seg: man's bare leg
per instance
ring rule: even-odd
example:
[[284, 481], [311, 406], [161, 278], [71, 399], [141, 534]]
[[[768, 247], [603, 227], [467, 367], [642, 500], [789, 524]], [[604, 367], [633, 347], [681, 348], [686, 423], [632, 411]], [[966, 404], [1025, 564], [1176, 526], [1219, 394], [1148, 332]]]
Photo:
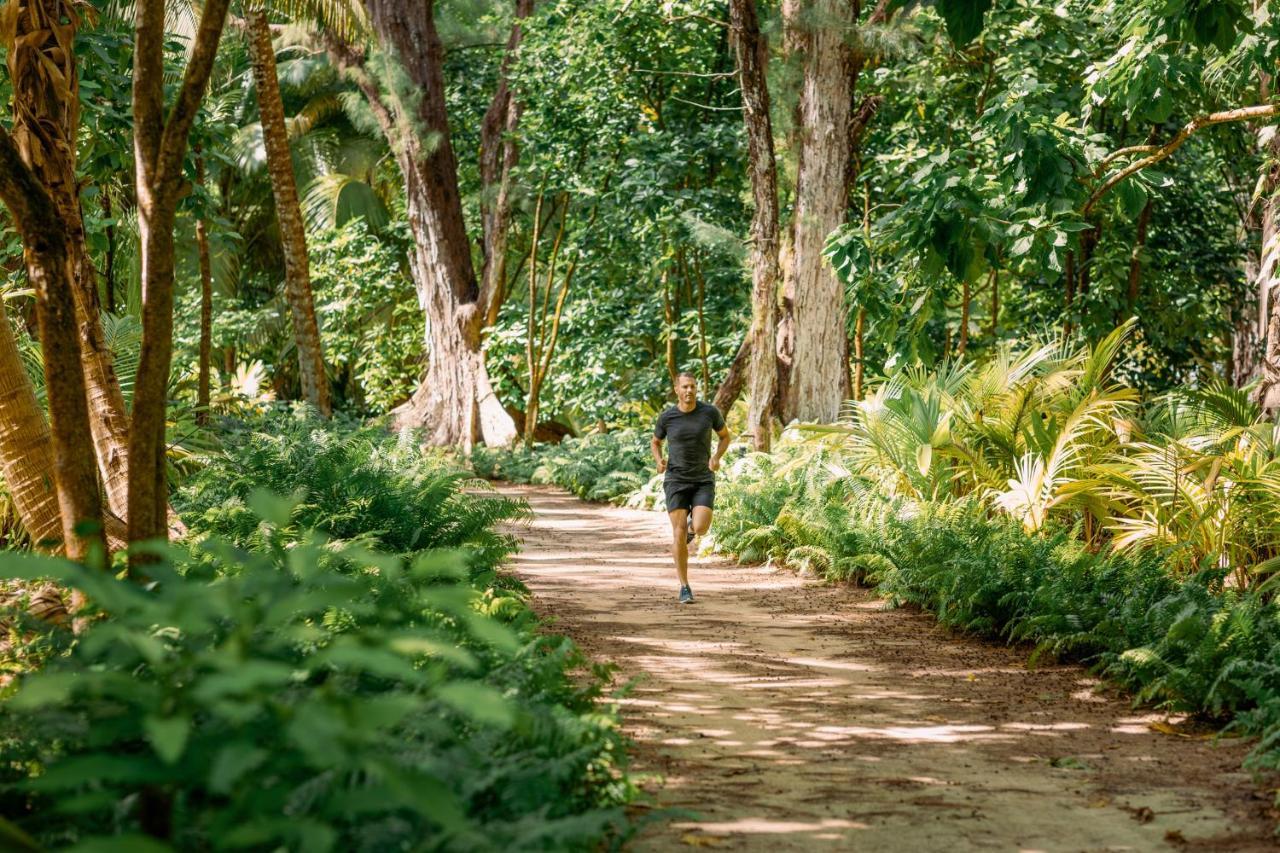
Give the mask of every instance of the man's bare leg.
[[692, 510], [693, 529], [695, 537], [699, 537], [705, 534], [708, 530], [710, 526], [712, 517], [712, 509], [706, 506], [696, 505]]
[[672, 530], [672, 552], [677, 571], [680, 587], [688, 586], [687, 565], [688, 560], [687, 543], [687, 530], [688, 510], [678, 509], [669, 513]]

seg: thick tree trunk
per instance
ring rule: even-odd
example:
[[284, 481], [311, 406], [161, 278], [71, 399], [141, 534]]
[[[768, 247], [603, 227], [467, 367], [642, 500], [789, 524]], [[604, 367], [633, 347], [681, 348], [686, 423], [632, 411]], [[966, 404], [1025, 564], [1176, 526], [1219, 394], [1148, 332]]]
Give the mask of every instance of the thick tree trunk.
[[304, 399], [327, 418], [331, 413], [330, 390], [325, 371], [319, 330], [310, 279], [305, 228], [292, 163], [271, 33], [265, 11], [260, 7], [246, 12], [247, 35], [269, 173], [280, 231], [285, 270], [285, 295], [290, 308], [299, 363], [299, 373]]
[[63, 537], [61, 517], [53, 475], [55, 462], [50, 431], [23, 364], [0, 298], [0, 473], [13, 500], [24, 528], [38, 546], [58, 551]]
[[[29, 281], [36, 293], [36, 307], [50, 415], [54, 463], [52, 468], [62, 526], [62, 539], [69, 557], [82, 558], [96, 545], [105, 553], [102, 506], [92, 446], [83, 440], [90, 428], [75, 316], [71, 260], [60, 218], [51, 198], [25, 164], [11, 136], [0, 129], [0, 194], [22, 239]], [[15, 96], [20, 102], [26, 89], [22, 76], [15, 79]], [[48, 48], [49, 44], [33, 39], [25, 43], [26, 50]]]
[[[201, 283], [201, 299], [196, 419], [198, 423], [207, 424], [210, 416], [211, 353], [212, 293], [212, 279], [211, 260], [205, 219], [202, 215], [196, 221], [196, 237]], [[196, 181], [202, 188], [205, 184], [204, 158], [196, 151]]]
[[130, 543], [166, 538], [167, 490], [165, 463], [165, 422], [168, 380], [171, 366], [174, 289], [174, 223], [183, 183], [182, 169], [191, 128], [210, 76], [227, 13], [229, 0], [206, 0], [181, 84], [172, 106], [166, 112], [164, 90], [165, 0], [135, 0], [136, 28], [133, 83], [136, 179], [141, 245], [142, 317], [143, 333], [130, 427], [128, 497], [128, 533]]
[[[843, 400], [848, 397], [850, 376], [845, 356], [847, 349], [846, 308], [840, 283], [822, 255], [827, 236], [845, 221], [847, 210], [846, 167], [850, 157], [850, 55], [843, 38], [853, 23], [850, 5], [840, 0], [815, 0], [803, 10], [796, 10], [783, 25], [790, 28], [811, 27], [806, 40], [800, 108], [799, 157], [793, 231], [793, 255], [787, 274], [786, 291], [791, 300], [792, 337], [789, 381], [781, 405], [783, 420], [830, 422], [838, 417]], [[820, 25], [800, 20], [801, 11], [812, 16]]]
[[730, 0], [730, 22], [743, 103], [754, 206], [752, 225], [752, 324], [744, 345], [751, 352], [749, 390], [748, 427], [755, 450], [768, 451], [771, 443], [771, 424], [777, 386], [777, 360], [773, 345], [777, 336], [777, 288], [780, 275], [779, 260], [779, 216], [776, 166], [767, 82], [768, 45], [761, 33], [754, 0]]
[[[479, 437], [491, 446], [508, 446], [516, 437], [514, 423], [491, 388], [481, 349], [481, 333], [489, 295], [482, 289], [473, 269], [458, 187], [456, 160], [450, 139], [443, 86], [443, 48], [434, 23], [432, 0], [364, 0], [373, 28], [383, 49], [397, 56], [411, 86], [412, 100], [394, 99], [388, 104], [367, 74], [356, 79], [395, 150], [404, 177], [410, 228], [416, 240], [410, 266], [426, 320], [430, 361], [426, 377], [411, 399], [395, 411], [397, 425], [423, 427], [429, 444], [470, 446]], [[351, 70], [353, 55], [348, 48], [344, 64]], [[414, 127], [412, 135], [398, 132], [401, 127]]]
[[739, 348], [714, 397], [713, 404], [723, 412], [728, 412], [736, 402], [740, 396], [748, 378], [752, 357], [751, 339], [749, 331]]

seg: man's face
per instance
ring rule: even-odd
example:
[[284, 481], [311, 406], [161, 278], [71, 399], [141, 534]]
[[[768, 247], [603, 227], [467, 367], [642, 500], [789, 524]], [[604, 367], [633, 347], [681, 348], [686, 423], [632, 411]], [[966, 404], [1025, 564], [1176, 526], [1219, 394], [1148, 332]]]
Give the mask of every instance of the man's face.
[[690, 405], [696, 401], [697, 395], [697, 388], [696, 383], [693, 378], [685, 376], [677, 378], [676, 391], [679, 402], [686, 406]]

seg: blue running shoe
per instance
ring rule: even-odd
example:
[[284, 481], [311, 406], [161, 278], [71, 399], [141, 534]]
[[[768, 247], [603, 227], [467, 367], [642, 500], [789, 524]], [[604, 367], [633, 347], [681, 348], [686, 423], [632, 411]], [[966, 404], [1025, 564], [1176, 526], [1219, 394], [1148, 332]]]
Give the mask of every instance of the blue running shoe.
[[694, 603], [693, 595], [690, 587], [686, 585], [681, 587], [679, 597], [679, 603], [684, 604]]

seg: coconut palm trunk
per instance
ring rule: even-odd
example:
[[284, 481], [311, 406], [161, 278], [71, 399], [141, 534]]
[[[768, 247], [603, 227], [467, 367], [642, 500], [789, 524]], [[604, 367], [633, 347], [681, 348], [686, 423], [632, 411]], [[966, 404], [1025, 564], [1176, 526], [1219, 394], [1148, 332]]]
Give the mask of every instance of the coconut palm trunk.
[[[79, 124], [78, 71], [75, 53], [69, 47], [79, 26], [78, 6], [65, 0], [9, 0], [1, 17], [11, 80], [21, 80], [26, 94], [15, 101], [13, 133], [23, 160], [48, 193], [61, 221], [73, 273], [74, 306], [90, 413], [89, 430], [110, 510], [121, 517], [127, 509], [128, 415], [114, 367], [114, 355], [106, 345], [101, 323], [96, 271], [88, 254], [77, 180], [75, 142]], [[35, 33], [50, 31], [53, 21], [59, 22], [58, 37], [46, 41], [46, 51], [18, 49], [19, 42], [25, 45]]]
[[16, 506], [23, 527], [38, 546], [56, 550], [62, 540], [61, 518], [53, 476], [55, 462], [50, 431], [25, 369], [4, 309], [3, 300], [0, 300], [0, 472]]
[[260, 6], [246, 13], [247, 36], [273, 195], [281, 236], [285, 270], [285, 293], [292, 319], [299, 363], [299, 372], [304, 398], [327, 418], [331, 413], [330, 389], [325, 372], [319, 329], [310, 280], [305, 227], [292, 162], [270, 28], [265, 11]]

